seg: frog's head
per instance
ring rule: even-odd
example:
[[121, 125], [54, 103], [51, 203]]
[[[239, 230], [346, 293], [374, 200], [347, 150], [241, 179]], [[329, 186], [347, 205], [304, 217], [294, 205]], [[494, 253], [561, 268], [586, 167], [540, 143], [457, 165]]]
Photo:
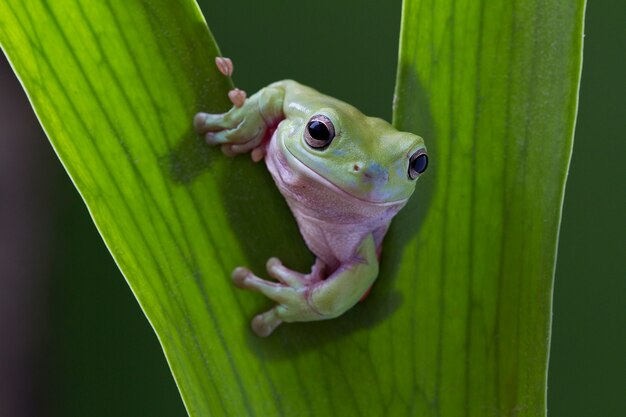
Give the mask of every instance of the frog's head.
[[365, 116], [352, 106], [334, 100], [326, 105], [309, 112], [308, 119], [302, 119], [288, 129], [282, 136], [283, 145], [292, 156], [311, 170], [345, 192], [361, 200], [378, 203], [384, 203], [404, 200], [410, 197], [414, 190], [416, 179], [427, 169], [428, 159], [423, 139], [417, 135], [398, 131], [382, 119]]

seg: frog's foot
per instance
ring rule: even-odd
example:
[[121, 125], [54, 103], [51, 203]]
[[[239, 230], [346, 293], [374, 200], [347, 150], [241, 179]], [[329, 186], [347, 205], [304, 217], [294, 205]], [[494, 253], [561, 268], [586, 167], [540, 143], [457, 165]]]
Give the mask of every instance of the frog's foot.
[[249, 117], [246, 113], [247, 107], [245, 102], [242, 107], [233, 107], [229, 112], [221, 114], [198, 113], [194, 118], [194, 127], [198, 133], [204, 135], [208, 145], [221, 145], [224, 153], [230, 156], [248, 152], [262, 145], [266, 130], [265, 123], [254, 123], [250, 120], [255, 117]]
[[220, 145], [225, 154], [231, 156], [252, 151], [259, 148], [252, 156], [255, 161], [262, 159], [264, 155], [263, 149], [266, 145], [272, 131], [284, 117], [282, 109], [284, 94], [284, 89], [276, 87], [267, 87], [246, 99], [246, 94], [242, 90], [234, 89], [229, 92], [229, 97], [234, 105], [228, 112], [220, 114], [213, 114], [200, 112], [195, 115], [193, 123], [196, 131], [205, 137], [207, 143], [212, 146]]
[[234, 270], [232, 276], [233, 281], [237, 287], [259, 292], [278, 303], [275, 307], [255, 317], [252, 322], [252, 328], [259, 336], [266, 337], [283, 322], [320, 320], [319, 314], [312, 309], [307, 301], [307, 297], [314, 285], [318, 282], [317, 275], [305, 275], [291, 270], [283, 266], [277, 258], [270, 258], [267, 263], [267, 270], [270, 276], [279, 282], [265, 280], [253, 274], [250, 270], [240, 267]]

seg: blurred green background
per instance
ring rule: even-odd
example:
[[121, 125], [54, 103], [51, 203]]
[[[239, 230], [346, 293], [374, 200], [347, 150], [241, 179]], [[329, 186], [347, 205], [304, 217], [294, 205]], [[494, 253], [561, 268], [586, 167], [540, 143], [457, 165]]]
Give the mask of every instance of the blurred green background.
[[[83, 204], [42, 133], [25, 96], [4, 58], [0, 59], [0, 333], [0, 416], [185, 416], [185, 412], [159, 346], [158, 342], [97, 232]], [[625, 126], [623, 64], [626, 46], [621, 2], [607, 0], [588, 4], [582, 85], [573, 159], [566, 194], [556, 276], [548, 406], [550, 416], [622, 416], [625, 412], [623, 390], [626, 344], [625, 322], [626, 279], [626, 194], [624, 189], [626, 144], [622, 137]], [[395, 73], [401, 1], [317, 1], [314, 7], [298, 1], [213, 0], [200, 2], [223, 54], [234, 59], [236, 85], [250, 93], [273, 81], [289, 77], [354, 104], [364, 112], [390, 119]]]

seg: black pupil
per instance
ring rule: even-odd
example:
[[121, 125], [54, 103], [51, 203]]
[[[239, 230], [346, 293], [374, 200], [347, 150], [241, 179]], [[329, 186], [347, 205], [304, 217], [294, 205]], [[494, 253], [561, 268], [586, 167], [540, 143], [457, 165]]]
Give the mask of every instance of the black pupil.
[[330, 133], [328, 129], [325, 124], [319, 121], [312, 121], [308, 127], [309, 133], [311, 137], [317, 140], [326, 142], [330, 140]]
[[421, 154], [416, 157], [413, 161], [413, 165], [412, 169], [419, 174], [423, 173], [426, 169], [428, 165], [428, 158], [426, 154]]

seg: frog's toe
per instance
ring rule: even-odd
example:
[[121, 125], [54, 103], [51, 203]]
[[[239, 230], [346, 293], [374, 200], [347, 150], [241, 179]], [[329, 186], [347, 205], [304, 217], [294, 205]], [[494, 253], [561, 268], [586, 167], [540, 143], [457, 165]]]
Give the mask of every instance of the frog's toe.
[[264, 131], [261, 128], [251, 135], [241, 131], [237, 128], [233, 129], [225, 130], [214, 132], [215, 131], [210, 131], [205, 134], [206, 143], [210, 145], [222, 145], [222, 149], [223, 153], [229, 156], [233, 156], [244, 153], [247, 153], [263, 146]]
[[304, 286], [306, 282], [306, 277], [302, 274], [292, 270], [286, 268], [278, 258], [272, 257], [267, 261], [266, 266], [269, 275], [274, 278], [280, 282], [293, 288], [300, 288]]
[[211, 114], [207, 113], [199, 112], [194, 116], [193, 123], [195, 130], [200, 134], [204, 134], [209, 131], [214, 129], [214, 128], [218, 122], [217, 118], [222, 116], [220, 115]]
[[247, 288], [246, 284], [246, 280], [247, 276], [252, 274], [252, 272], [246, 268], [241, 267], [237, 267], [232, 273], [231, 279], [232, 278], [234, 284], [239, 288], [243, 288], [243, 289]]
[[268, 281], [260, 278], [255, 275], [249, 270], [242, 267], [237, 267], [232, 274], [232, 279], [235, 285], [240, 288], [259, 292], [267, 297], [280, 304], [289, 303], [292, 299], [297, 298], [294, 289], [279, 283]]
[[264, 137], [264, 131], [261, 127], [254, 132], [255, 133], [249, 134], [245, 132], [234, 131], [230, 136], [235, 143], [231, 147], [232, 151], [239, 154], [249, 152], [262, 145]]
[[207, 144], [212, 145], [224, 144], [229, 142], [229, 132], [231, 131], [225, 130], [220, 131], [210, 131], [205, 134], [205, 140]]
[[237, 153], [232, 150], [232, 144], [224, 144], [221, 146], [221, 150], [224, 155], [229, 157], [233, 157], [237, 155]]
[[231, 59], [226, 57], [216, 57], [215, 59], [215, 63], [219, 71], [224, 75], [229, 77], [232, 75], [233, 71], [233, 64]]
[[199, 112], [194, 117], [193, 121], [193, 125], [196, 131], [200, 132], [205, 126], [205, 121], [207, 117], [207, 113]]
[[265, 337], [269, 336], [282, 322], [280, 318], [277, 309], [280, 307], [276, 307], [264, 313], [257, 315], [252, 321], [251, 326], [253, 330], [258, 336]]
[[228, 96], [231, 102], [235, 107], [239, 108], [243, 106], [247, 97], [247, 96], [246, 92], [237, 88], [234, 89], [229, 91]]
[[197, 113], [194, 117], [193, 122], [194, 127], [197, 133], [201, 134], [205, 134], [208, 132], [215, 132], [235, 128], [241, 123], [240, 116], [233, 111], [228, 111], [230, 112], [219, 114], [213, 114], [201, 112]]
[[266, 154], [266, 148], [263, 146], [257, 146], [256, 148], [252, 149], [251, 153], [251, 157], [252, 161], [256, 163], [259, 162], [264, 159], [264, 158]]

